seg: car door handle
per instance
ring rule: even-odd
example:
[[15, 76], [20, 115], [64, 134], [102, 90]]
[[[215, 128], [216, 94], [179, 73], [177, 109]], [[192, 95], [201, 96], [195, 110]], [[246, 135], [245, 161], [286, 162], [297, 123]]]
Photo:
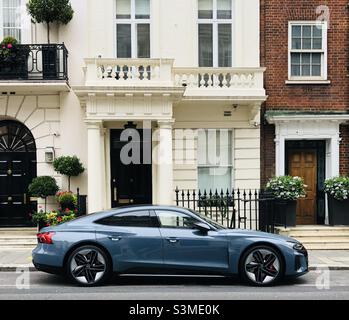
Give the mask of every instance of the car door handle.
[[166, 240], [170, 243], [174, 244], [179, 242], [179, 239], [175, 238], [167, 238]]
[[109, 236], [108, 238], [111, 240], [116, 242], [121, 240], [123, 238], [120, 236]]

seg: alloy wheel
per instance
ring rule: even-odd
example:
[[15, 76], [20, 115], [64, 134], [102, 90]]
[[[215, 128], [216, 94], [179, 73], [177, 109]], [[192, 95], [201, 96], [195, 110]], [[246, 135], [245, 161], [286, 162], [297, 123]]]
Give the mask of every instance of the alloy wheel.
[[102, 254], [97, 249], [88, 249], [86, 248], [76, 251], [71, 259], [70, 266], [70, 272], [72, 277], [78, 282], [85, 285], [92, 285], [98, 282], [105, 274], [107, 269], [106, 260]]
[[256, 284], [261, 285], [266, 285], [271, 283], [275, 281], [279, 276], [281, 267], [279, 258], [276, 253], [269, 249], [265, 248], [259, 248], [251, 251], [248, 255], [245, 261], [245, 271], [246, 275], [249, 279]]

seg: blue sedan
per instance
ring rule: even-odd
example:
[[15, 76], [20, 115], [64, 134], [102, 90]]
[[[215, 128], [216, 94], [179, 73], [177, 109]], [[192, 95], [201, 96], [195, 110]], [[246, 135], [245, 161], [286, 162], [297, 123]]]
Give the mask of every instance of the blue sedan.
[[297, 277], [308, 273], [308, 256], [306, 250], [302, 244], [293, 239], [261, 232], [242, 230], [230, 230], [191, 210], [176, 207], [154, 206], [139, 206], [135, 207], [126, 207], [89, 215], [58, 226], [45, 228], [38, 235], [38, 245], [33, 251], [33, 263], [38, 270], [50, 273], [67, 275], [74, 283], [83, 286], [96, 286], [106, 282], [113, 273], [128, 274], [218, 275], [229, 276], [238, 275], [247, 283], [257, 286], [266, 286], [275, 284], [285, 277]]

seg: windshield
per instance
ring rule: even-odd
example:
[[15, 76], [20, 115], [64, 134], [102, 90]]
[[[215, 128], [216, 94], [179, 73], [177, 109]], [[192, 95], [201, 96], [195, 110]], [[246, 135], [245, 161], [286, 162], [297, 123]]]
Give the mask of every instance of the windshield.
[[194, 214], [207, 222], [215, 227], [215, 228], [220, 229], [227, 229], [224, 226], [217, 222], [213, 220], [201, 213], [199, 213], [195, 211], [190, 209], [189, 211], [193, 213]]

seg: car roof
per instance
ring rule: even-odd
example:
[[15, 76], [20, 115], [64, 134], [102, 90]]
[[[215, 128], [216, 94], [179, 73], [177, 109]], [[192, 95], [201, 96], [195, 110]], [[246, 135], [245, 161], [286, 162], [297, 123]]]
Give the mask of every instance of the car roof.
[[80, 217], [77, 219], [70, 222], [69, 224], [78, 224], [95, 221], [111, 215], [127, 212], [137, 211], [142, 210], [174, 210], [188, 213], [188, 209], [183, 208], [174, 206], [152, 205], [133, 205], [131, 206], [126, 206], [110, 209], [103, 211], [90, 214]]
[[142, 209], [146, 210], [163, 209], [163, 210], [168, 209], [182, 210], [186, 210], [187, 209], [175, 206], [156, 205], [155, 205], [132, 205], [128, 206], [125, 206], [108, 210], [111, 212], [120, 211], [118, 210], [127, 211], [131, 210], [132, 211]]

